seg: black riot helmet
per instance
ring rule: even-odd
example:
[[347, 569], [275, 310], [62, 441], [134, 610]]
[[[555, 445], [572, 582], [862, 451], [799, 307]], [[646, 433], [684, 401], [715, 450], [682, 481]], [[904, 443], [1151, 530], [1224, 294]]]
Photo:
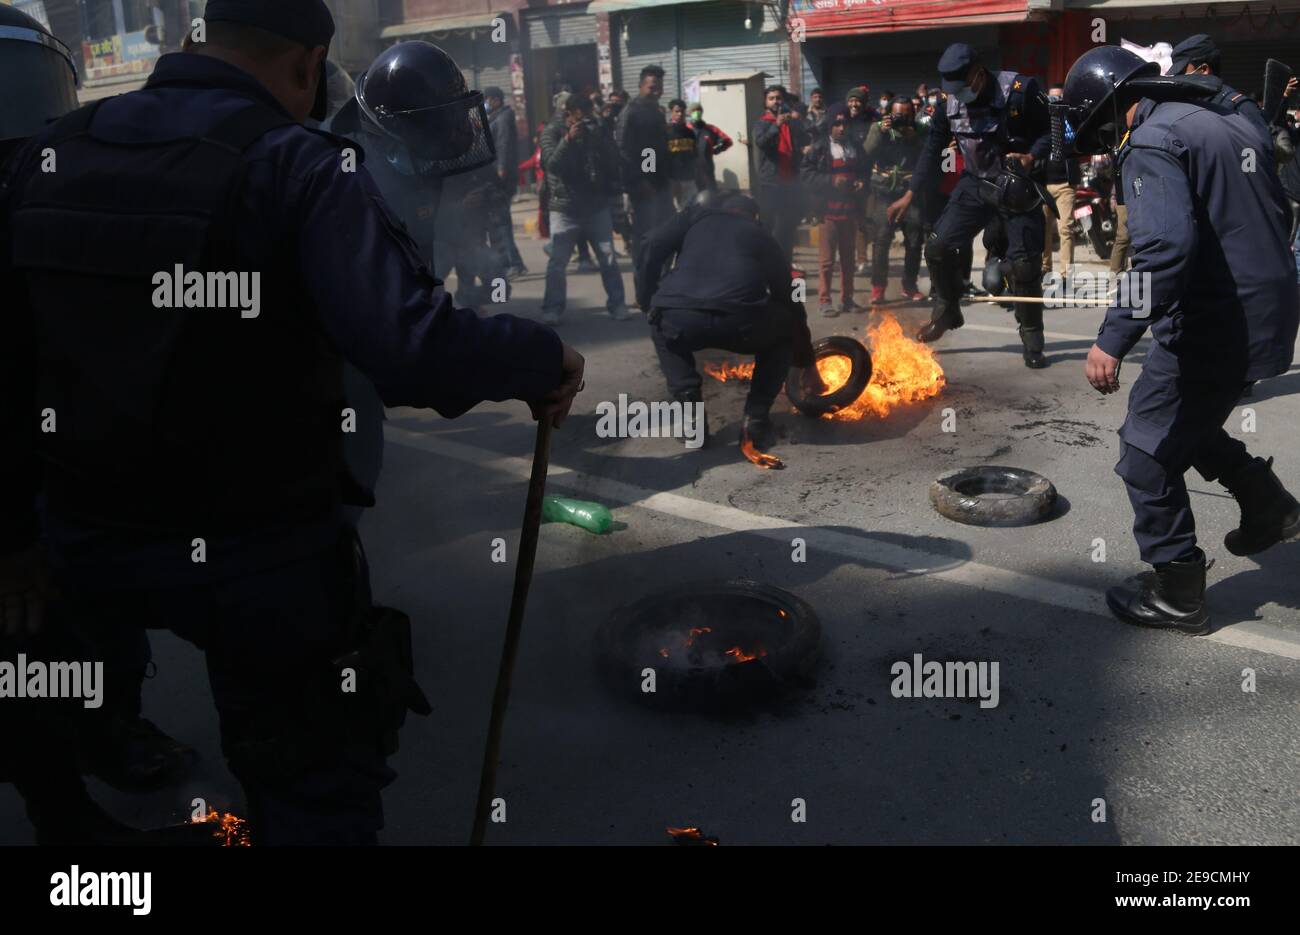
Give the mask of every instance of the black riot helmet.
[[0, 86], [5, 89], [0, 98], [0, 141], [16, 140], [32, 136], [47, 124], [76, 108], [76, 69], [69, 49], [48, 31], [39, 21], [9, 5], [0, 5]]
[[1064, 83], [1062, 101], [1056, 106], [1062, 109], [1066, 125], [1064, 131], [1067, 141], [1072, 135], [1074, 152], [1081, 154], [1096, 154], [1116, 150], [1124, 133], [1124, 114], [1132, 103], [1144, 94], [1138, 82], [1152, 76], [1160, 76], [1160, 64], [1145, 61], [1133, 52], [1120, 47], [1107, 45], [1094, 48], [1083, 54], [1071, 68]]
[[494, 160], [495, 154], [482, 94], [470, 91], [460, 70], [450, 55], [432, 43], [417, 40], [397, 43], [380, 54], [356, 83], [355, 96], [363, 126], [384, 143], [390, 162], [401, 171], [425, 177], [444, 177], [476, 169]]

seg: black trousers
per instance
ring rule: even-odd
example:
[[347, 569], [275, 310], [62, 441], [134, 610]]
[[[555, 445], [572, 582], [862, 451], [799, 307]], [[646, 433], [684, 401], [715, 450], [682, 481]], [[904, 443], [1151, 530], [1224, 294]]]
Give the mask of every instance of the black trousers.
[[778, 242], [788, 263], [792, 258], [797, 230], [804, 213], [805, 206], [801, 188], [796, 180], [785, 183], [760, 183], [757, 191], [762, 223]]
[[1235, 408], [1245, 384], [1243, 380], [1185, 372], [1177, 358], [1158, 344], [1146, 356], [1141, 374], [1130, 390], [1127, 418], [1121, 430], [1121, 453], [1115, 472], [1124, 480], [1134, 512], [1134, 533], [1143, 561], [1153, 565], [1192, 558], [1196, 548], [1195, 523], [1184, 475], [1192, 467], [1207, 481], [1225, 480], [1253, 461], [1243, 442], [1229, 436], [1222, 426]]
[[[952, 192], [942, 213], [935, 223], [927, 253], [939, 303], [936, 314], [951, 314], [959, 309], [961, 251], [969, 248], [978, 231], [1000, 220], [1006, 239], [1006, 258], [1011, 262], [1013, 283], [1018, 295], [1041, 296], [1041, 263], [1045, 234], [1045, 220], [1040, 206], [1026, 213], [1013, 213], [1000, 210], [982, 197], [980, 180], [972, 175], [963, 175]], [[1043, 308], [1035, 303], [1017, 303], [1016, 315], [1026, 347], [1034, 345], [1041, 350], [1043, 325]]]
[[651, 336], [671, 395], [676, 398], [693, 394], [698, 399], [702, 389], [702, 378], [696, 366], [694, 352], [706, 349], [720, 349], [754, 356], [755, 367], [745, 407], [745, 415], [759, 417], [767, 415], [785, 383], [793, 355], [792, 326], [784, 309], [774, 308], [764, 314], [742, 315], [691, 309], [655, 309], [652, 315]]

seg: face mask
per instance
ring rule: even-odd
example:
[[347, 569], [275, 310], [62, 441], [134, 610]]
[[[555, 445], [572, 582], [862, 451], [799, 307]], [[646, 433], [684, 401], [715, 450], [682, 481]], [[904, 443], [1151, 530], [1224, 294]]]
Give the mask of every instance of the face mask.
[[967, 105], [974, 103], [978, 98], [976, 92], [968, 85], [963, 85], [955, 94], [960, 103]]
[[880, 108], [882, 112], [887, 111], [889, 104], [889, 99], [882, 98], [879, 102]]

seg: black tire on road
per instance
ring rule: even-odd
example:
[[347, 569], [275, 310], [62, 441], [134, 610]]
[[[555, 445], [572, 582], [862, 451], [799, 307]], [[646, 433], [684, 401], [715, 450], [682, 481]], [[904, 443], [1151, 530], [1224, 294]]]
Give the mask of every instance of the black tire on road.
[[806, 396], [799, 383], [799, 370], [791, 370], [786, 382], [786, 392], [789, 399], [803, 414], [813, 418], [838, 411], [850, 405], [858, 399], [866, 388], [872, 375], [872, 361], [867, 348], [854, 338], [846, 336], [832, 336], [813, 342], [814, 359], [838, 356], [848, 357], [852, 364], [852, 370], [849, 378], [844, 385], [832, 392], [821, 396]]
[[[936, 511], [947, 518], [963, 524], [985, 526], [1017, 526], [1035, 523], [1047, 517], [1056, 504], [1057, 492], [1051, 482], [1041, 475], [1023, 469], [998, 466], [981, 466], [954, 473], [933, 482], [930, 489], [930, 500]], [[1013, 496], [995, 499], [980, 497], [986, 493], [1009, 494]]]

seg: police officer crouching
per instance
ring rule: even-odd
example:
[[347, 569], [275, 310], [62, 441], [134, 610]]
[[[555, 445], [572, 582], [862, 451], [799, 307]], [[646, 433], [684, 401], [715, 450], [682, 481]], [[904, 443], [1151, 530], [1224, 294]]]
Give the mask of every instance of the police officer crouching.
[[[953, 43], [938, 61], [948, 102], [935, 111], [925, 145], [907, 192], [890, 206], [886, 215], [892, 225], [904, 217], [914, 197], [931, 190], [949, 140], [955, 137], [964, 159], [964, 171], [927, 240], [924, 252], [936, 296], [932, 319], [918, 332], [918, 339], [929, 343], [965, 323], [959, 303], [963, 289], [963, 250], [994, 217], [1001, 217], [1008, 237], [1014, 291], [1019, 295], [1038, 297], [1043, 293], [1040, 268], [1045, 232], [1042, 204], [1052, 204], [1040, 183], [1050, 148], [1050, 129], [1046, 97], [1036, 79], [1008, 71], [992, 72], [982, 65], [974, 49], [966, 43]], [[1026, 367], [1045, 368], [1042, 304], [1017, 302], [1016, 313]]]
[[[693, 352], [711, 347], [755, 356], [755, 367], [745, 406], [741, 440], [762, 451], [770, 447], [773, 431], [769, 413], [792, 365], [803, 369], [800, 377], [810, 397], [825, 391], [815, 365], [803, 304], [794, 301], [791, 272], [780, 245], [759, 223], [759, 208], [752, 198], [737, 193], [705, 192], [690, 206], [651, 233], [641, 259], [638, 302], [650, 311], [651, 336], [673, 400], [687, 403], [702, 402], [702, 381]], [[673, 270], [660, 281], [661, 269], [676, 254]]]
[[[59, 607], [75, 607], [106, 631], [125, 626], [168, 628], [204, 649], [228, 765], [243, 787], [256, 843], [374, 843], [383, 824], [380, 791], [394, 776], [386, 761], [407, 710], [428, 710], [412, 678], [408, 621], [398, 612], [371, 606], [365, 557], [340, 508], [358, 493], [341, 454], [348, 418], [342, 378], [344, 356], [367, 375], [386, 404], [428, 407], [454, 418], [484, 400], [525, 399], [537, 418], [563, 419], [581, 382], [582, 359], [546, 328], [508, 315], [486, 317], [455, 307], [347, 140], [301, 126], [325, 115], [324, 61], [335, 27], [323, 0], [208, 0], [202, 42], [160, 59], [144, 89], [76, 109], [13, 154], [0, 181], [0, 280], [14, 285], [2, 315], [6, 358], [0, 367], [1, 451], [30, 470], [7, 476], [0, 522], [0, 607], [27, 600], [29, 615], [40, 611], [35, 502], [44, 497], [43, 531], [54, 555]], [[453, 94], [411, 111], [381, 115], [382, 129], [410, 147], [404, 156], [442, 175], [487, 164], [493, 154], [479, 97]], [[43, 412], [57, 412], [57, 432], [37, 432]], [[40, 172], [41, 158], [52, 149], [59, 171]], [[106, 697], [122, 687], [106, 670]]]
[[1150, 326], [1153, 342], [1129, 397], [1116, 472], [1124, 479], [1135, 514], [1134, 530], [1142, 558], [1156, 570], [1107, 593], [1110, 610], [1125, 622], [1198, 634], [1208, 632], [1211, 623], [1204, 602], [1207, 560], [1198, 543], [1184, 473], [1193, 466], [1205, 480], [1218, 480], [1235, 496], [1241, 509], [1240, 526], [1226, 535], [1225, 546], [1234, 555], [1252, 555], [1300, 534], [1300, 505], [1273, 473], [1270, 460], [1255, 458], [1222, 428], [1248, 382], [1282, 374], [1290, 368], [1300, 319], [1293, 265], [1287, 246], [1289, 217], [1275, 172], [1242, 170], [1243, 152], [1264, 153], [1269, 144], [1268, 131], [1252, 116], [1219, 100], [1222, 83], [1212, 76], [1160, 77], [1158, 67], [1119, 47], [1103, 46], [1084, 54], [1067, 75], [1062, 105], [1079, 153], [1111, 152], [1115, 156], [1128, 208], [1134, 259], [1128, 277], [1150, 277], [1139, 289], [1120, 284], [1119, 297], [1148, 296], [1141, 309], [1118, 304], [1110, 308], [1085, 365], [1088, 382], [1102, 394], [1117, 392], [1119, 364]]

